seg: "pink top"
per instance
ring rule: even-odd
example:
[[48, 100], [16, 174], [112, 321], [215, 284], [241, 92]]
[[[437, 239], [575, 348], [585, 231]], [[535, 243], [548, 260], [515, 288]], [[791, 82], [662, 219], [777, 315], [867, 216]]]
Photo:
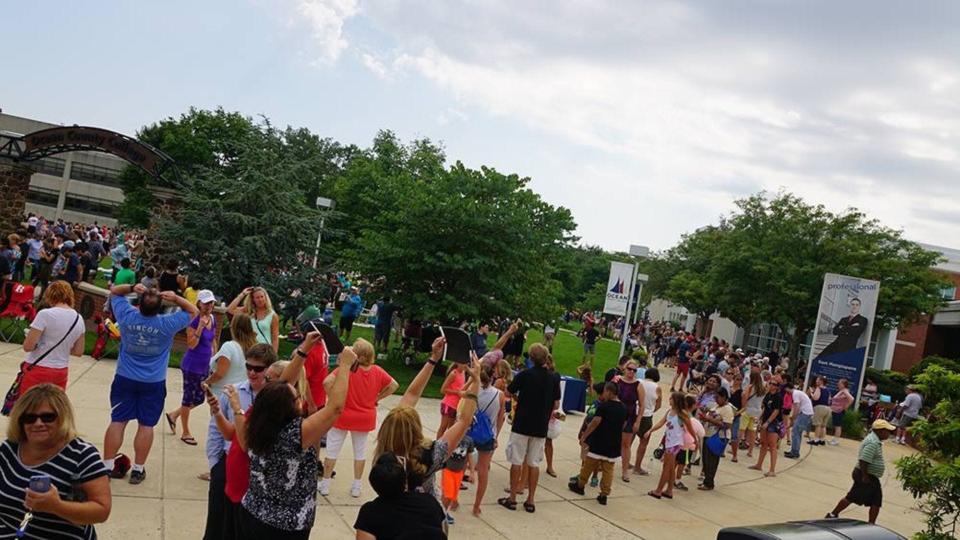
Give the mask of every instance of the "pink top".
[[[339, 429], [349, 431], [368, 432], [373, 431], [376, 427], [376, 415], [377, 397], [380, 392], [391, 383], [392, 378], [386, 371], [377, 365], [373, 365], [368, 370], [361, 367], [350, 374], [347, 394], [343, 410], [333, 426]], [[335, 369], [333, 373], [339, 371]]]
[[[458, 369], [454, 371], [454, 376], [447, 389], [454, 391], [461, 390], [465, 387], [465, 371]], [[446, 394], [442, 400], [442, 404], [454, 409], [456, 409], [461, 398], [458, 394]]]
[[853, 403], [854, 399], [853, 395], [846, 389], [839, 391], [831, 397], [830, 406], [832, 412], [836, 413], [840, 413], [844, 411]]

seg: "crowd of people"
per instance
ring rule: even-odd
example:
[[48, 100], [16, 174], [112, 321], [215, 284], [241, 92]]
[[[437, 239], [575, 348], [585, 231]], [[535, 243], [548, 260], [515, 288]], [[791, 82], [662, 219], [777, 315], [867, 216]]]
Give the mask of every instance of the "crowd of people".
[[[475, 486], [471, 514], [480, 515], [489, 488], [490, 466], [505, 426], [510, 425], [504, 453], [510, 465], [509, 483], [497, 506], [535, 514], [541, 465], [555, 477], [553, 441], [560, 433], [561, 387], [551, 350], [558, 324], [551, 322], [542, 343], [525, 344], [527, 324], [517, 319], [479, 323], [471, 333], [471, 361], [443, 365], [445, 339], [439, 336], [430, 345], [429, 357], [396, 404], [378, 423], [378, 407], [400, 384], [375, 361], [388, 344], [391, 325], [375, 334], [376, 345], [362, 338], [350, 341], [351, 324], [364, 308], [358, 290], [345, 283], [340, 332], [347, 345], [330, 370], [330, 356], [318, 331], [307, 332], [288, 360], [279, 360], [280, 318], [266, 289], [247, 287], [226, 306], [230, 333], [222, 333], [215, 313], [216, 294], [202, 288], [191, 296], [174, 266], [157, 273], [141, 268], [146, 284], [125, 275], [135, 265], [127, 255], [114, 275], [108, 306], [120, 329], [121, 348], [109, 396], [111, 420], [105, 431], [102, 452], [76, 436], [72, 408], [66, 396], [70, 357], [83, 354], [84, 325], [76, 310], [71, 279], [54, 280], [43, 290], [42, 305], [28, 332], [6, 442], [0, 445], [0, 524], [18, 524], [27, 512], [38, 512], [25, 526], [65, 537], [95, 538], [94, 524], [107, 520], [111, 504], [109, 482], [127, 477], [134, 486], [147, 478], [146, 464], [161, 418], [185, 445], [197, 446], [190, 423], [191, 411], [205, 403], [211, 410], [206, 439], [208, 506], [204, 538], [308, 538], [318, 499], [336, 489], [335, 468], [348, 437], [354, 455], [349, 496], [362, 497], [370, 435], [377, 432], [368, 480], [377, 497], [362, 506], [354, 525], [358, 538], [444, 538], [455, 519], [464, 485]], [[581, 448], [579, 473], [568, 480], [569, 490], [580, 495], [598, 486], [597, 504], [605, 505], [613, 492], [618, 464], [625, 484], [649, 475], [647, 451], [663, 464], [649, 497], [668, 500], [688, 488], [683, 480], [699, 465], [699, 491], [715, 490], [722, 458], [734, 465], [745, 450], [753, 469], [775, 477], [784, 439], [783, 459], [798, 459], [805, 434], [809, 446], [837, 445], [844, 412], [855, 404], [848, 380], [835, 381], [836, 393], [822, 376], [805, 386], [788, 374], [789, 360], [774, 352], [750, 355], [718, 339], [705, 339], [643, 320], [630, 328], [631, 350], [595, 384], [589, 379], [592, 400], [577, 435]], [[881, 419], [862, 443], [851, 490], [828, 515], [836, 516], [850, 504], [867, 505], [874, 522], [882, 502], [883, 455], [880, 443], [895, 427]], [[64, 227], [37, 219], [26, 234], [71, 256], [79, 243], [61, 239], [67, 232], [86, 238], [86, 254], [99, 242], [98, 257], [113, 241], [128, 250], [127, 241], [104, 228]], [[431, 376], [445, 370], [435, 438], [426, 439], [417, 404]], [[165, 413], [168, 362], [176, 334], [185, 333], [181, 406]], [[586, 315], [582, 332], [585, 372], [591, 373], [598, 331], [596, 319]], [[922, 400], [914, 387], [901, 407], [904, 417], [898, 436], [919, 416]], [[131, 459], [121, 451], [129, 422], [137, 422]], [[385, 300], [377, 304], [380, 317], [391, 318], [397, 307]], [[32, 481], [45, 475], [56, 489], [41, 492]], [[676, 372], [667, 391], [660, 373], [667, 368]], [[40, 275], [28, 246], [25, 267]], [[497, 343], [487, 346], [491, 328], [497, 328]], [[833, 439], [826, 442], [826, 429], [833, 424]]]

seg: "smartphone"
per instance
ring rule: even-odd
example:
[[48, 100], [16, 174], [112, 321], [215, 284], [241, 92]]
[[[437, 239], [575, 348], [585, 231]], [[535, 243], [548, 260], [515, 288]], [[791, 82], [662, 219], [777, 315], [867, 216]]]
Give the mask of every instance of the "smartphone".
[[37, 493], [44, 493], [50, 490], [51, 484], [51, 477], [46, 475], [32, 475], [29, 481], [29, 489]]

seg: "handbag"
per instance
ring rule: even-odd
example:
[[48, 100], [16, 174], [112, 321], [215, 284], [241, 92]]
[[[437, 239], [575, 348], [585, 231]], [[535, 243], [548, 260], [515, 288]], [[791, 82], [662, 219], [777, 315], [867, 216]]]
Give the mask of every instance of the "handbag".
[[24, 369], [22, 365], [16, 376], [14, 381], [6, 394], [0, 414], [8, 416], [20, 395], [20, 389], [25, 369], [27, 371], [31, 370], [54, 350], [59, 347], [70, 334], [80, 320], [79, 313], [76, 318], [68, 330], [57, 343], [45, 352]]
[[726, 448], [729, 442], [729, 437], [723, 438], [720, 434], [722, 430], [718, 430], [718, 431], [706, 439], [705, 442], [708, 450], [713, 454], [717, 456], [723, 456]]

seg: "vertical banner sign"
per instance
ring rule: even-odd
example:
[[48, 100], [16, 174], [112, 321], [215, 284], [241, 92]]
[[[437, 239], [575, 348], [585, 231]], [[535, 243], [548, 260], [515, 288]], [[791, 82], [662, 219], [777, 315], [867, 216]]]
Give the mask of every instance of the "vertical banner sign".
[[630, 263], [615, 262], [611, 262], [611, 269], [606, 290], [606, 294], [603, 313], [619, 316], [625, 316], [627, 312], [629, 297], [632, 286], [631, 282], [633, 277], [634, 265]]
[[822, 290], [818, 315], [805, 380], [809, 385], [819, 376], [825, 376], [831, 393], [836, 393], [838, 380], [845, 377], [849, 382], [849, 389], [858, 402], [866, 366], [866, 359], [874, 322], [879, 292], [880, 282], [853, 277], [826, 273]]

